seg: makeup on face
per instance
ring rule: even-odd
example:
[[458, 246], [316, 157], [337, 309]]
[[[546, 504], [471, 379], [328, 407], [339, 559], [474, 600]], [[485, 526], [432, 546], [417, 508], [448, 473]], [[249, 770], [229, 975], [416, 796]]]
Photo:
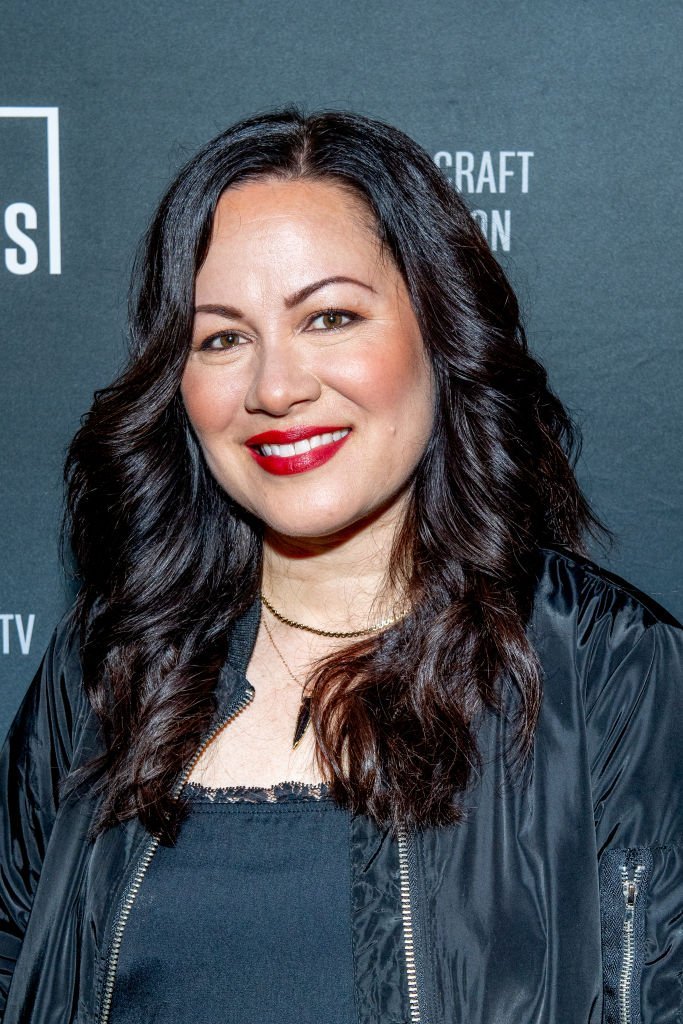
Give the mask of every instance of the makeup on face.
[[196, 280], [194, 333], [181, 387], [185, 407], [211, 473], [233, 499], [275, 533], [302, 538], [329, 537], [376, 518], [379, 511], [390, 519], [427, 444], [434, 420], [431, 369], [405, 283], [393, 261], [384, 253], [365, 203], [331, 181], [262, 179], [227, 190], [219, 200], [207, 254]]
[[312, 426], [293, 428], [285, 431], [271, 430], [253, 436], [245, 442], [253, 458], [266, 472], [279, 476], [291, 475], [317, 468], [332, 458], [350, 436], [351, 427]]

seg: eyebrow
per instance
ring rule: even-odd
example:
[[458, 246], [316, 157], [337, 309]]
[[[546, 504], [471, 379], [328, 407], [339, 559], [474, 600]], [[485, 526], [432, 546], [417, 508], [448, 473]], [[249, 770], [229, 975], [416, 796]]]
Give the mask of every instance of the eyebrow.
[[[286, 298], [283, 303], [287, 309], [291, 309], [303, 302], [316, 291], [330, 284], [343, 283], [353, 284], [375, 293], [375, 289], [370, 285], [356, 279], [345, 276], [331, 276], [307, 285]], [[201, 304], [194, 309], [196, 313], [209, 313], [229, 318], [243, 318], [243, 313], [237, 308], [221, 304]]]

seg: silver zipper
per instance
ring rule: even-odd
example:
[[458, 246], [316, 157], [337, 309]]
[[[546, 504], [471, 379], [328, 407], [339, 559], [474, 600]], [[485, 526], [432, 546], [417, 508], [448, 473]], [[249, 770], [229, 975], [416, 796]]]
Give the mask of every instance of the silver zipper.
[[402, 828], [398, 832], [398, 845], [400, 889], [406, 968], [409, 1002], [410, 1024], [420, 1024], [421, 1019], [419, 1001], [415, 949], [408, 851], [408, 838], [406, 830]]
[[[160, 841], [158, 837], [152, 836], [147, 844], [139, 861], [133, 877], [123, 897], [116, 920], [106, 970], [102, 1001], [98, 1024], [107, 1024], [111, 1011], [116, 973], [124, 930], [147, 870]], [[198, 760], [217, 734], [226, 726], [254, 699], [254, 689], [249, 687], [225, 717], [219, 721], [213, 730], [202, 742], [177, 781], [172, 792], [174, 799], [179, 796]]]
[[622, 891], [624, 896], [625, 910], [623, 923], [622, 958], [618, 989], [619, 1017], [619, 1024], [632, 1024], [632, 982], [635, 963], [635, 910], [639, 889], [639, 885], [645, 870], [644, 865], [637, 865], [631, 879], [627, 868], [624, 864], [621, 868]]

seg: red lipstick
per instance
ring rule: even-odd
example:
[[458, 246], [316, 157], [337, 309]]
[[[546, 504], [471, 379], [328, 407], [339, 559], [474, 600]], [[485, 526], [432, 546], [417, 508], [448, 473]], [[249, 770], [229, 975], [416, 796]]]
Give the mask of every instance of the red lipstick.
[[[290, 475], [307, 471], [322, 465], [334, 456], [351, 434], [350, 428], [343, 426], [313, 426], [309, 427], [295, 427], [284, 431], [270, 430], [253, 436], [245, 442], [253, 458], [265, 471], [277, 476]], [[342, 438], [329, 441], [305, 452], [289, 455], [264, 454], [260, 449], [262, 445], [289, 445], [321, 435], [330, 435], [341, 430], [349, 431]]]

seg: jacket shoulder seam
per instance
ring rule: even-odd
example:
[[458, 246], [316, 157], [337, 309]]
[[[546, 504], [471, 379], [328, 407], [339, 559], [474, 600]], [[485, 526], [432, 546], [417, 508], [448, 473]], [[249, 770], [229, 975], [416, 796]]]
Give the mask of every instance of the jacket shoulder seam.
[[674, 627], [679, 630], [683, 629], [683, 624], [676, 619], [674, 615], [652, 598], [621, 577], [584, 556], [567, 552], [546, 546], [538, 548], [544, 555], [548, 555], [557, 561], [561, 561], [581, 572], [586, 576], [623, 595], [648, 614], [652, 621], [644, 624], [645, 630], [659, 625]]

